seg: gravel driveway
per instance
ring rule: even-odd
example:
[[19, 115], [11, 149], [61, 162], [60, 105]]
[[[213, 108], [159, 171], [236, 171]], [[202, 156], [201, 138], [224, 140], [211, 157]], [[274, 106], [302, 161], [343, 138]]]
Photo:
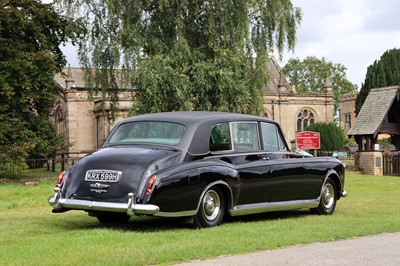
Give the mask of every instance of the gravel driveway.
[[400, 265], [400, 232], [396, 233], [389, 233], [372, 236], [354, 238], [324, 243], [317, 243], [301, 246], [294, 246], [282, 249], [274, 250], [269, 250], [248, 254], [222, 257], [206, 260], [198, 260], [178, 265], [182, 266], [185, 265], [189, 266], [222, 265], [227, 265], [231, 266], [236, 265], [286, 265], [291, 266], [308, 265], [342, 265], [357, 265], [368, 266], [375, 265], [396, 266]]

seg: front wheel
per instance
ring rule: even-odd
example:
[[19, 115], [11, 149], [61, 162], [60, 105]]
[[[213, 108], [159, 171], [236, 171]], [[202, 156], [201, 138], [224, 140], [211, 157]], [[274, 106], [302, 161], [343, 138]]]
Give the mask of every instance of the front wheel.
[[328, 178], [324, 184], [321, 191], [319, 207], [311, 209], [311, 212], [316, 214], [325, 215], [331, 215], [334, 211], [336, 206], [337, 198], [337, 190], [335, 182], [330, 178]]
[[225, 199], [221, 191], [218, 187], [213, 187], [208, 189], [207, 189], [203, 196], [202, 196], [200, 200], [200, 204], [198, 212], [194, 218], [194, 226], [198, 228], [207, 227], [217, 226], [221, 224], [223, 220], [224, 216], [225, 208]]

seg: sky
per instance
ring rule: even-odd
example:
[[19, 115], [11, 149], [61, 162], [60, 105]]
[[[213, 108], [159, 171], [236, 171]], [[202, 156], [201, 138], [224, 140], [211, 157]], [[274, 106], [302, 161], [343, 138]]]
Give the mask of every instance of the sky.
[[379, 60], [383, 53], [389, 49], [400, 48], [400, 22], [398, 18], [398, 12], [400, 9], [400, 1], [392, 0], [331, 0], [327, 1], [315, 0], [292, 0], [293, 5], [302, 9], [303, 15], [303, 19], [298, 29], [297, 42], [294, 53], [286, 53], [283, 57], [282, 67], [291, 57], [296, 57], [302, 60], [308, 56], [324, 57], [333, 63], [339, 63], [343, 65], [347, 68], [347, 79], [351, 82], [358, 85], [359, 89], [364, 81], [367, 69], [375, 60]]
[[[296, 46], [293, 52], [285, 52], [280, 63], [282, 68], [290, 58], [295, 57], [302, 60], [308, 56], [314, 56], [321, 59], [323, 57], [330, 62], [344, 65], [347, 69], [347, 79], [359, 87], [364, 80], [367, 69], [375, 60], [379, 60], [383, 53], [389, 49], [400, 48], [400, 22], [398, 18], [398, 12], [400, 8], [400, 1], [392, 0], [331, 0], [327, 1], [317, 0], [292, 0], [293, 5], [302, 9], [303, 19], [298, 29]], [[76, 50], [69, 44], [63, 50], [67, 57], [68, 63], [73, 67], [79, 67], [76, 55]]]

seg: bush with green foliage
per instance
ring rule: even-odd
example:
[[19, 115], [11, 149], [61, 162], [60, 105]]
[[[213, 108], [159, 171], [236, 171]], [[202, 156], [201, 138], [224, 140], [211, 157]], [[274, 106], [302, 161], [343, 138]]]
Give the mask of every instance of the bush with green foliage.
[[320, 123], [315, 123], [311, 125], [306, 128], [306, 131], [319, 132], [320, 134], [320, 150], [323, 151], [336, 151], [344, 149], [346, 140], [343, 130], [341, 128], [337, 126], [333, 123], [322, 123], [318, 122]]

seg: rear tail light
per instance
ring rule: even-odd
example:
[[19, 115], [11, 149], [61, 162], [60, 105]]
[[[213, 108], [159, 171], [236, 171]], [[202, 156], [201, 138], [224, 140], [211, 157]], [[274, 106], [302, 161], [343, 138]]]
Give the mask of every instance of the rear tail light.
[[149, 182], [148, 180], [146, 191], [146, 195], [151, 195], [152, 191], [153, 192], [155, 185], [157, 177], [154, 174], [151, 178], [150, 176]]
[[65, 172], [66, 171], [62, 171], [58, 176], [57, 181], [55, 188], [61, 188], [61, 185], [64, 178]]

